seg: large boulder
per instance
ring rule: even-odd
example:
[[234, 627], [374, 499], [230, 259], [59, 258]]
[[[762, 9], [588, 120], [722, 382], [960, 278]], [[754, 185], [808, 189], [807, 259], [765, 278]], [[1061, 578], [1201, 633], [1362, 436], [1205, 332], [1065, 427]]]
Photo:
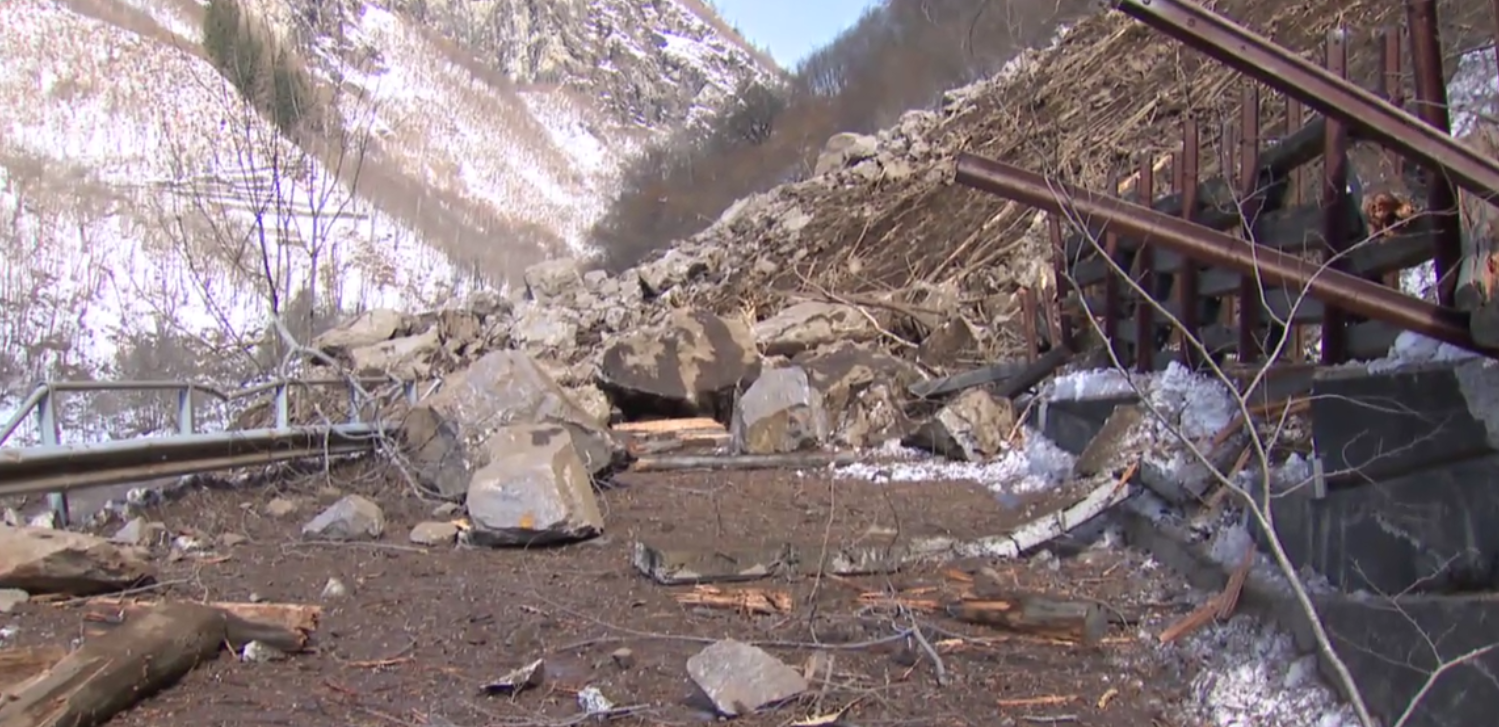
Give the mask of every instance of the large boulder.
[[559, 258], [532, 265], [525, 270], [523, 275], [529, 297], [539, 303], [545, 303], [564, 298], [585, 287], [579, 262], [572, 258]]
[[512, 425], [499, 428], [483, 445], [488, 463], [474, 473], [466, 492], [466, 506], [473, 529], [468, 535], [471, 543], [486, 545], [535, 545], [584, 539], [602, 532], [604, 523], [587, 468], [580, 458], [569, 429], [559, 425]]
[[818, 176], [841, 169], [861, 161], [874, 157], [878, 151], [878, 139], [872, 136], [846, 132], [833, 135], [826, 143], [815, 164], [814, 175]]
[[115, 544], [97, 536], [46, 528], [0, 526], [0, 588], [20, 589], [32, 594], [54, 593], [78, 596], [114, 591], [140, 584], [153, 578], [156, 572], [140, 549]]
[[523, 352], [497, 351], [487, 354], [462, 371], [448, 378], [438, 392], [412, 407], [402, 431], [417, 475], [423, 485], [442, 497], [456, 498], [465, 494], [475, 473], [489, 464], [490, 450], [485, 444], [500, 428], [513, 424], [556, 424], [566, 427], [588, 474], [599, 474], [610, 468], [623, 452], [607, 429], [600, 425], [596, 417], [583, 410], [538, 364]]
[[846, 447], [865, 447], [903, 437], [916, 426], [904, 412], [908, 386], [923, 378], [921, 372], [909, 362], [868, 345], [845, 342], [798, 354], [792, 362], [806, 371], [813, 386], [821, 395], [829, 415], [833, 442]]
[[812, 385], [805, 370], [796, 367], [769, 370], [762, 374], [738, 401], [731, 427], [731, 440], [736, 451], [752, 454], [772, 454], [793, 452], [820, 446], [829, 436], [828, 414], [824, 408], [821, 395]]
[[909, 435], [903, 443], [955, 459], [965, 461], [983, 461], [999, 453], [1006, 445], [1006, 437], [1015, 424], [1015, 413], [1009, 399], [996, 397], [984, 389], [971, 389], [964, 392], [940, 409], [937, 414]]
[[428, 379], [432, 372], [432, 363], [442, 347], [439, 331], [435, 328], [418, 335], [408, 336], [353, 348], [348, 351], [348, 357], [356, 374], [363, 376], [389, 376], [408, 381]]
[[865, 341], [874, 338], [878, 333], [872, 321], [857, 309], [851, 306], [811, 301], [791, 306], [772, 317], [754, 324], [754, 336], [767, 354], [773, 356], [793, 356], [804, 351], [840, 341]]
[[598, 374], [598, 383], [625, 414], [654, 414], [670, 416], [713, 416], [723, 421], [729, 414], [734, 393], [752, 382], [759, 372], [759, 359], [752, 333], [747, 325], [702, 311], [676, 311], [669, 318], [663, 330], [647, 330], [617, 339], [604, 351]]
[[314, 338], [312, 347], [330, 356], [342, 356], [352, 349], [375, 344], [401, 336], [408, 332], [410, 323], [406, 315], [391, 309], [373, 309], [364, 312]]

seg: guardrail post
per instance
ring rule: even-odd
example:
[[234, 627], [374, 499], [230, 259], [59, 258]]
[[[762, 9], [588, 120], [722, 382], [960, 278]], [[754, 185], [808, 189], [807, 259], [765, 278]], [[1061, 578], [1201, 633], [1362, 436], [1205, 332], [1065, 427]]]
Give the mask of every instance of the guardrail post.
[[196, 433], [194, 407], [192, 395], [193, 387], [189, 385], [178, 391], [178, 407], [177, 422], [179, 434], [188, 435]]
[[283, 380], [274, 387], [274, 402], [276, 427], [279, 429], [289, 428], [289, 407], [288, 386]]
[[[60, 444], [60, 433], [56, 415], [55, 402], [56, 393], [48, 388], [37, 403], [37, 419], [40, 441], [43, 446], [55, 446]], [[68, 495], [64, 492], [54, 492], [47, 495], [50, 510], [56, 515], [60, 525], [66, 527], [69, 521]]]

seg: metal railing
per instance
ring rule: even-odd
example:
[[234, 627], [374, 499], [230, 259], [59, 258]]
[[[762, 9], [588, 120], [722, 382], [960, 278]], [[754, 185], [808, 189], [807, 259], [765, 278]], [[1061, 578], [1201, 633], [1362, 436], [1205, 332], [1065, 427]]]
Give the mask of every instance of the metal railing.
[[[47, 382], [37, 385], [0, 430], [0, 497], [47, 493], [50, 508], [65, 525], [69, 521], [68, 491], [315, 457], [351, 454], [375, 448], [380, 437], [394, 433], [397, 427], [374, 419], [381, 401], [396, 389], [412, 404], [437, 388], [435, 382], [423, 393], [416, 383], [383, 379], [328, 379], [282, 379], [239, 389], [225, 389], [210, 384], [182, 381], [75, 381]], [[176, 434], [64, 445], [58, 414], [60, 397], [67, 393], [171, 392], [176, 394]], [[195, 398], [207, 397], [227, 404], [270, 395], [273, 426], [212, 432], [199, 432]], [[340, 424], [292, 425], [291, 390], [343, 387], [348, 391], [348, 421]], [[3, 447], [28, 418], [35, 420], [40, 442], [34, 446]], [[371, 407], [369, 421], [362, 413]]]

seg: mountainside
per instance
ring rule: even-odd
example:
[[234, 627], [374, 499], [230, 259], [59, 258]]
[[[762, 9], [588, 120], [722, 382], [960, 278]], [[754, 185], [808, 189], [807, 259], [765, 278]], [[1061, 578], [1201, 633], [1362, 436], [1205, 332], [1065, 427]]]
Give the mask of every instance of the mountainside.
[[[478, 286], [513, 285], [525, 265], [551, 255], [582, 251], [585, 231], [614, 193], [612, 181], [620, 165], [656, 136], [705, 120], [744, 82], [777, 83], [780, 72], [696, 0], [487, 0], [211, 0], [8, 0], [0, 5], [0, 250], [6, 262], [0, 281], [0, 389], [46, 374], [158, 377], [199, 371], [208, 363], [246, 360], [272, 306], [298, 322], [310, 313], [378, 306], [413, 308], [441, 304]], [[266, 111], [204, 41], [205, 15], [232, 9], [230, 28], [286, 64], [273, 89], [298, 84], [295, 129]]]

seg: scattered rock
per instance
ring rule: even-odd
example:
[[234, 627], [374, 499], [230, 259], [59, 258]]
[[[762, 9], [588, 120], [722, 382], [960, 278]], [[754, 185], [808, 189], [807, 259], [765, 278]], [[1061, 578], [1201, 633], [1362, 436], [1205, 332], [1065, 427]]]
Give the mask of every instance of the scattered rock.
[[722, 421], [730, 412], [730, 402], [735, 391], [752, 382], [758, 373], [759, 361], [752, 332], [743, 322], [725, 319], [704, 311], [676, 311], [669, 319], [663, 331], [644, 331], [618, 339], [605, 350], [600, 366], [599, 383], [630, 419], [632, 413], [652, 413], [671, 417], [714, 416]]
[[793, 363], [806, 370], [813, 385], [822, 395], [825, 408], [829, 413], [834, 442], [846, 447], [865, 448], [892, 439], [899, 439], [916, 427], [905, 414], [902, 406], [908, 386], [924, 377], [911, 363], [865, 344], [839, 343], [803, 353], [793, 358]]
[[225, 547], [234, 547], [249, 541], [248, 537], [242, 534], [230, 532], [221, 534], [219, 538], [219, 543]]
[[853, 306], [810, 301], [797, 304], [755, 324], [753, 331], [755, 338], [768, 355], [793, 356], [804, 351], [841, 341], [867, 341], [879, 335], [870, 319]]
[[632, 650], [626, 647], [622, 647], [611, 653], [611, 659], [618, 668], [625, 670], [633, 668], [635, 664], [635, 657]]
[[924, 338], [917, 350], [916, 360], [924, 366], [943, 368], [955, 368], [961, 365], [972, 365], [980, 353], [980, 342], [978, 333], [969, 321], [961, 317], [953, 317], [941, 324]]
[[413, 527], [409, 535], [409, 541], [421, 545], [433, 546], [442, 545], [449, 545], [454, 542], [458, 534], [459, 528], [454, 523], [429, 521], [420, 523]]
[[303, 527], [302, 532], [303, 537], [337, 541], [376, 540], [382, 535], [384, 528], [384, 513], [376, 503], [359, 495], [348, 495], [336, 502]]
[[262, 511], [265, 515], [275, 518], [281, 518], [286, 517], [298, 511], [300, 505], [295, 501], [290, 499], [279, 497], [274, 498], [265, 505]]
[[606, 394], [598, 387], [592, 384], [569, 389], [568, 394], [590, 418], [590, 420], [600, 427], [607, 427], [612, 417], [613, 407]]
[[580, 406], [530, 357], [518, 351], [498, 351], [489, 353], [463, 371], [448, 378], [440, 390], [413, 408], [406, 418], [403, 432], [419, 482], [441, 497], [456, 498], [468, 492], [477, 472], [489, 465], [492, 448], [486, 443], [497, 430], [512, 424], [555, 424], [567, 427], [571, 441], [585, 465], [585, 475], [598, 475], [611, 467], [623, 451], [611, 434]]
[[544, 660], [538, 659], [530, 663], [515, 669], [482, 687], [483, 692], [489, 694], [503, 694], [512, 695], [541, 685], [545, 679], [545, 671]]
[[923, 449], [954, 459], [966, 461], [981, 461], [996, 455], [1006, 444], [1006, 438], [1015, 423], [1015, 413], [1009, 399], [997, 398], [984, 389], [971, 389], [962, 393], [905, 439], [903, 444]]
[[436, 518], [449, 518], [457, 515], [462, 510], [462, 506], [456, 503], [450, 502], [445, 502], [436, 506], [432, 512], [432, 516]]
[[373, 309], [360, 314], [348, 321], [314, 338], [312, 346], [330, 356], [339, 357], [345, 356], [352, 349], [376, 344], [402, 335], [408, 328], [408, 319], [403, 313], [389, 309]]
[[813, 388], [805, 370], [798, 367], [789, 367], [769, 370], [762, 374], [739, 400], [730, 431], [734, 449], [739, 452], [753, 454], [787, 453], [820, 446], [829, 436], [828, 415], [823, 406], [821, 394]]
[[328, 580], [320, 595], [323, 600], [336, 600], [346, 597], [349, 593], [347, 586], [339, 579], [335, 577]]
[[651, 296], [659, 296], [673, 287], [689, 281], [707, 271], [709, 267], [706, 261], [677, 249], [671, 249], [657, 260], [640, 265], [636, 270], [642, 291]]
[[815, 163], [814, 174], [818, 176], [847, 167], [852, 164], [874, 157], [878, 151], [878, 141], [874, 136], [845, 132], [833, 135], [825, 144]]
[[584, 713], [591, 716], [608, 715], [616, 709], [614, 703], [605, 696], [600, 689], [594, 686], [588, 686], [577, 692], [577, 702]]
[[604, 523], [586, 466], [579, 456], [570, 429], [559, 425], [511, 425], [498, 430], [484, 443], [486, 464], [474, 473], [467, 491], [466, 506], [474, 530], [468, 534], [472, 543], [490, 545], [528, 545], [579, 540], [595, 536], [602, 531]]
[[0, 588], [17, 588], [32, 594], [56, 593], [70, 595], [89, 595], [128, 588], [155, 577], [155, 572], [141, 549], [120, 546], [95, 536], [67, 531], [24, 527], [0, 527]]
[[30, 600], [30, 595], [27, 591], [13, 588], [4, 588], [0, 590], [0, 613], [9, 613], [17, 606]]
[[246, 643], [240, 653], [240, 659], [245, 662], [260, 663], [284, 660], [289, 656], [282, 651], [257, 640]]
[[118, 529], [110, 538], [111, 542], [123, 545], [138, 546], [150, 546], [161, 542], [166, 534], [166, 529], [164, 524], [157, 522], [151, 522], [142, 517], [135, 517]]
[[708, 646], [687, 660], [686, 667], [689, 675], [722, 715], [740, 716], [796, 696], [809, 688], [806, 680], [794, 669], [757, 647], [727, 638]]

